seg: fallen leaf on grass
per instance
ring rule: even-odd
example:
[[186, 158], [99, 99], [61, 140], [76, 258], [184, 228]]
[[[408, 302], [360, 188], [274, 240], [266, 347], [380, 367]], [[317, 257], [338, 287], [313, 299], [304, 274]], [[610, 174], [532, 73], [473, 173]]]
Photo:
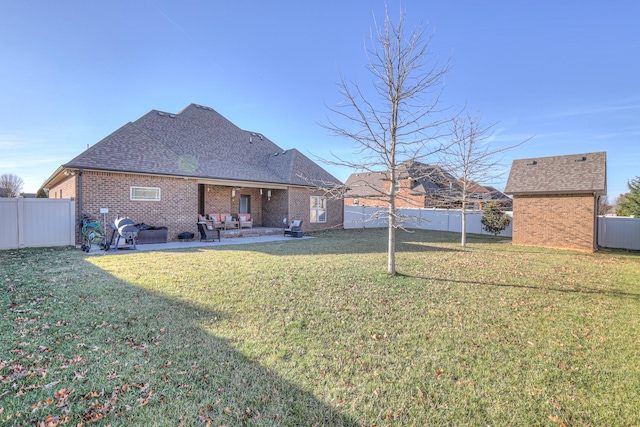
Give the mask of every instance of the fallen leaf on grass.
[[552, 421], [559, 424], [562, 427], [567, 427], [567, 424], [558, 417], [553, 415], [548, 415], [548, 418]]

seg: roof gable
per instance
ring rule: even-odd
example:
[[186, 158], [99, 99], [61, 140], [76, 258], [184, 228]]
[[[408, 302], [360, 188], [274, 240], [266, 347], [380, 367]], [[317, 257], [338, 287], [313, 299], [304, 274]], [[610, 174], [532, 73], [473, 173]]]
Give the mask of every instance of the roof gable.
[[590, 153], [514, 160], [510, 172], [504, 193], [515, 195], [534, 194], [560, 194], [583, 193], [606, 194], [606, 152]]
[[197, 169], [189, 166], [190, 162], [179, 154], [169, 149], [148, 136], [132, 123], [128, 123], [89, 148], [69, 162], [62, 166], [66, 168], [82, 168], [142, 173], [152, 171], [157, 174], [178, 175], [184, 174], [186, 168], [191, 176], [201, 175]]
[[[340, 181], [296, 150], [284, 150], [261, 134], [241, 129], [209, 107], [192, 104], [176, 114], [153, 110], [131, 123], [127, 124], [91, 147], [62, 167], [67, 168], [80, 168], [155, 174], [163, 174], [190, 177], [310, 186], [312, 182], [321, 182], [325, 185], [339, 185]], [[274, 161], [276, 153], [281, 154], [280, 158]]]
[[362, 172], [360, 173], [355, 173], [350, 175], [346, 181], [345, 185], [347, 188], [345, 195], [347, 197], [371, 197], [380, 196], [387, 193], [383, 189], [382, 182], [388, 179], [385, 172]]

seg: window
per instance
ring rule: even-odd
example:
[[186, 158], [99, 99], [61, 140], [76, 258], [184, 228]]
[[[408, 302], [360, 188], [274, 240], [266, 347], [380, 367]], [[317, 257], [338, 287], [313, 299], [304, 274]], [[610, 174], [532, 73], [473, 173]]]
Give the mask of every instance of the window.
[[161, 201], [161, 195], [160, 188], [148, 187], [130, 187], [130, 200], [147, 201]]
[[310, 201], [310, 223], [322, 223], [326, 222], [326, 196], [311, 196]]
[[240, 195], [239, 200], [239, 213], [250, 213], [250, 195]]

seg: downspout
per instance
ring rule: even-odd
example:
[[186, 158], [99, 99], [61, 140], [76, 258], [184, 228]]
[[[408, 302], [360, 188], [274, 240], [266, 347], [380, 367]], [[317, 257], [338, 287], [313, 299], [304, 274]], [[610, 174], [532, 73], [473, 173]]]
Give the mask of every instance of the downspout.
[[77, 231], [76, 235], [77, 243], [81, 242], [80, 234], [81, 236], [80, 225], [80, 220], [78, 220], [82, 218], [82, 177], [83, 173], [82, 169], [78, 169], [77, 188], [77, 210], [78, 216], [76, 219], [76, 223]]
[[598, 209], [600, 205], [599, 201], [602, 196], [597, 196], [594, 192], [594, 204], [595, 202], [594, 211], [595, 220], [594, 229], [594, 251], [597, 251], [599, 248], [598, 242], [599, 238], [599, 214]]

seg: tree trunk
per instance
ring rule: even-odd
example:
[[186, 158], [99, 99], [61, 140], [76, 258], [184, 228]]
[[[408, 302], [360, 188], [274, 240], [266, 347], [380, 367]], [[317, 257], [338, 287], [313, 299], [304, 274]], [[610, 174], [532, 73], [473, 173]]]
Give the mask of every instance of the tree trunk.
[[388, 273], [392, 275], [396, 275], [395, 256], [395, 233], [396, 229], [395, 225], [396, 221], [395, 216], [395, 209], [390, 206], [389, 213], [388, 243]]
[[461, 233], [462, 231], [461, 242], [461, 246], [466, 246], [466, 209], [463, 201], [463, 205], [461, 213], [461, 220], [462, 226]]

